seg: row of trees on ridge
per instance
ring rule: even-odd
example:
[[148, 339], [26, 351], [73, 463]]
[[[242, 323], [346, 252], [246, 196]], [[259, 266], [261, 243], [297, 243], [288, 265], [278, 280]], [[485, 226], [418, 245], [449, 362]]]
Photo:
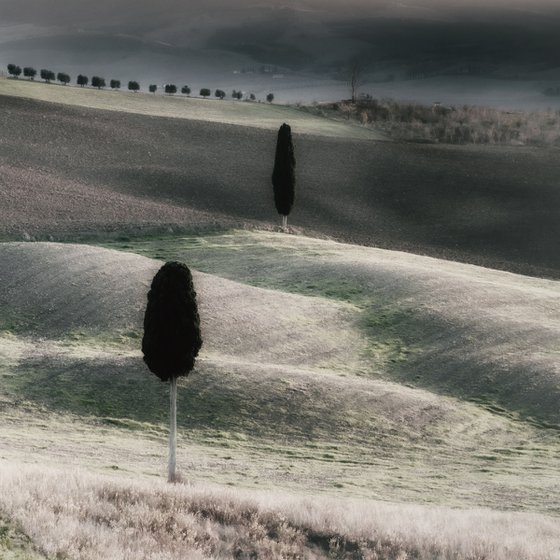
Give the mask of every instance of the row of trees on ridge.
[[[40, 69], [40, 75], [41, 79], [48, 83], [56, 80], [66, 85], [71, 81], [70, 76], [65, 73], [56, 73], [47, 69]], [[8, 74], [18, 79], [21, 74], [33, 80], [37, 74], [36, 68], [28, 67], [23, 68], [14, 64], [7, 64]], [[91, 79], [91, 86], [98, 89], [102, 89], [106, 87], [106, 82], [103, 77], [93, 76]], [[75, 83], [81, 87], [87, 86], [90, 82], [87, 76], [79, 74]], [[166, 84], [164, 87], [164, 92], [169, 95], [177, 94], [177, 86], [174, 84]], [[140, 91], [140, 86], [138, 81], [128, 81], [128, 90], [135, 92]], [[121, 88], [121, 81], [116, 79], [111, 79], [109, 85], [111, 89], [116, 90]], [[201, 88], [199, 94], [202, 98], [211, 97], [211, 90], [208, 88]], [[233, 90], [232, 94], [232, 98], [240, 100], [244, 97], [242, 91]], [[216, 98], [223, 99], [226, 97], [226, 93], [220, 89], [216, 89], [214, 94]], [[191, 88], [186, 85], [181, 88], [181, 93], [185, 95], [191, 95]], [[150, 84], [148, 88], [149, 92], [155, 94], [158, 89], [157, 84]], [[266, 99], [270, 104], [274, 99], [274, 93], [268, 93]], [[250, 101], [256, 101], [256, 95], [252, 93], [247, 97]]]

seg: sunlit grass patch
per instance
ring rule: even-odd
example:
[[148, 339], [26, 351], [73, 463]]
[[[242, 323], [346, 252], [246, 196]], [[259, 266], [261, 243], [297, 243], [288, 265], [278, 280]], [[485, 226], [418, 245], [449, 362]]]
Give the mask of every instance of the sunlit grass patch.
[[118, 92], [106, 90], [101, 91], [93, 88], [68, 87], [24, 80], [0, 79], [0, 95], [8, 95], [89, 108], [136, 113], [146, 115], [206, 121], [276, 130], [286, 120], [298, 134], [311, 134], [336, 138], [383, 139], [382, 135], [354, 124], [344, 123], [314, 115], [295, 107], [274, 104], [256, 103], [188, 97], [182, 95], [170, 96], [154, 95], [147, 93]]

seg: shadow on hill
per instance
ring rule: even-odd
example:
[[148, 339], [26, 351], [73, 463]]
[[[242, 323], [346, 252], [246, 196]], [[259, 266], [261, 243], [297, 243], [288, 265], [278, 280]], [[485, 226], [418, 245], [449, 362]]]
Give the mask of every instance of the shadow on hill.
[[[560, 277], [560, 255], [554, 242], [560, 235], [558, 180], [560, 169], [554, 148], [422, 145], [322, 137], [299, 133], [294, 127], [298, 187], [291, 224], [344, 241], [435, 256], [528, 274]], [[7, 110], [0, 117], [3, 154], [20, 173], [14, 184], [31, 182], [29, 177], [46, 174], [78, 182], [94, 192], [101, 188], [165, 204], [170, 210], [192, 205], [193, 210], [218, 213], [213, 219], [275, 221], [270, 181], [274, 153], [275, 131], [205, 122], [87, 109], [5, 97], [1, 99]], [[91, 203], [82, 197], [74, 198], [71, 211], [57, 218], [62, 225], [68, 222], [69, 233], [79, 231], [67, 216], [82, 221], [79, 230], [97, 231], [101, 218], [90, 215]], [[51, 234], [53, 221], [37, 208], [26, 214], [26, 221], [45, 234]], [[154, 210], [146, 206], [145, 215], [123, 218], [120, 228], [147, 222]], [[21, 227], [21, 219], [9, 223], [9, 214], [0, 227], [5, 235]], [[184, 218], [176, 218], [177, 225], [184, 225]]]
[[[244, 364], [222, 361], [202, 360], [189, 378], [179, 380], [178, 423], [184, 434], [194, 433], [218, 444], [224, 439], [231, 442], [256, 439], [277, 445], [307, 444], [324, 441], [356, 447], [356, 455], [359, 448], [382, 447], [387, 450], [408, 449], [417, 443], [441, 443], [442, 434], [449, 432], [449, 425], [459, 427], [470, 422], [467, 411], [455, 410], [450, 403], [436, 402], [430, 395], [369, 380], [347, 380], [341, 377], [258, 364]], [[169, 407], [169, 388], [148, 371], [139, 358], [93, 359], [50, 357], [25, 359], [3, 383], [16, 401], [23, 400], [52, 411], [72, 414], [131, 429], [167, 430]], [[473, 425], [468, 430], [475, 438], [478, 428]]]

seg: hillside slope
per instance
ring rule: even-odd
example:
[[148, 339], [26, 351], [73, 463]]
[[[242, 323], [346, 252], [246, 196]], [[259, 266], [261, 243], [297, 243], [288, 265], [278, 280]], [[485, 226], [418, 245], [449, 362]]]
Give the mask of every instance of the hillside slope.
[[[558, 375], [547, 355], [557, 353], [559, 296], [556, 283], [390, 252], [271, 234], [245, 234], [228, 237], [197, 238], [199, 245], [167, 239], [160, 247], [194, 265], [205, 262], [218, 273], [253, 270], [267, 290], [195, 271], [205, 343], [195, 372], [180, 384], [179, 407], [180, 443], [179, 462], [192, 478], [246, 486], [270, 487], [470, 506], [476, 505], [557, 513], [558, 431], [544, 424], [558, 421]], [[79, 245], [7, 243], [0, 245], [1, 283], [6, 288], [0, 303], [1, 315], [13, 321], [3, 324], [0, 338], [2, 413], [5, 428], [0, 454], [11, 461], [40, 460], [49, 464], [67, 463], [104, 471], [113, 465], [126, 472], [152, 475], [161, 471], [167, 410], [167, 388], [146, 370], [139, 351], [142, 311], [149, 282], [160, 263], [141, 256]], [[520, 344], [520, 333], [532, 332], [527, 346]], [[504, 347], [510, 349], [505, 364], [498, 358]], [[518, 387], [523, 387], [524, 404], [518, 401]]]
[[[11, 239], [27, 236], [70, 240], [83, 233], [119, 232], [158, 227], [198, 228], [202, 225], [260, 224], [268, 226], [279, 223], [273, 205], [270, 181], [276, 135], [274, 130], [245, 126], [99, 110], [2, 96], [0, 119], [0, 205], [3, 215], [0, 234]], [[559, 160], [554, 149], [396, 144], [351, 138], [331, 120], [338, 137], [311, 135], [309, 127], [272, 107], [261, 107], [277, 128], [285, 118], [293, 127], [297, 164], [297, 193], [289, 223], [314, 235], [328, 236], [343, 241], [413, 252], [540, 276], [559, 277], [560, 259], [555, 240], [560, 236]], [[108, 105], [127, 96], [89, 90], [86, 95], [101, 95]], [[249, 104], [232, 104], [232, 111], [242, 113]], [[164, 107], [184, 100], [158, 99]], [[51, 86], [64, 93], [66, 88]], [[130, 204], [130, 215], [123, 209]], [[218, 101], [207, 105], [222, 106]]]

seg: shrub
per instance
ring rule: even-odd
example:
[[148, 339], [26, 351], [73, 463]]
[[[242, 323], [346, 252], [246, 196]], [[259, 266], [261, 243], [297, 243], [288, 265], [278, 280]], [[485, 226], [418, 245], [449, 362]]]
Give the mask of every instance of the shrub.
[[356, 103], [340, 102], [307, 109], [325, 116], [343, 116], [348, 119], [356, 120], [365, 126], [380, 130], [395, 139], [409, 141], [422, 141], [453, 144], [495, 144], [516, 145], [523, 144], [546, 145], [556, 145], [560, 143], [560, 129], [557, 117], [552, 111], [536, 112], [514, 112], [497, 109], [463, 105], [459, 107], [436, 104], [430, 106], [386, 100], [364, 100]]

